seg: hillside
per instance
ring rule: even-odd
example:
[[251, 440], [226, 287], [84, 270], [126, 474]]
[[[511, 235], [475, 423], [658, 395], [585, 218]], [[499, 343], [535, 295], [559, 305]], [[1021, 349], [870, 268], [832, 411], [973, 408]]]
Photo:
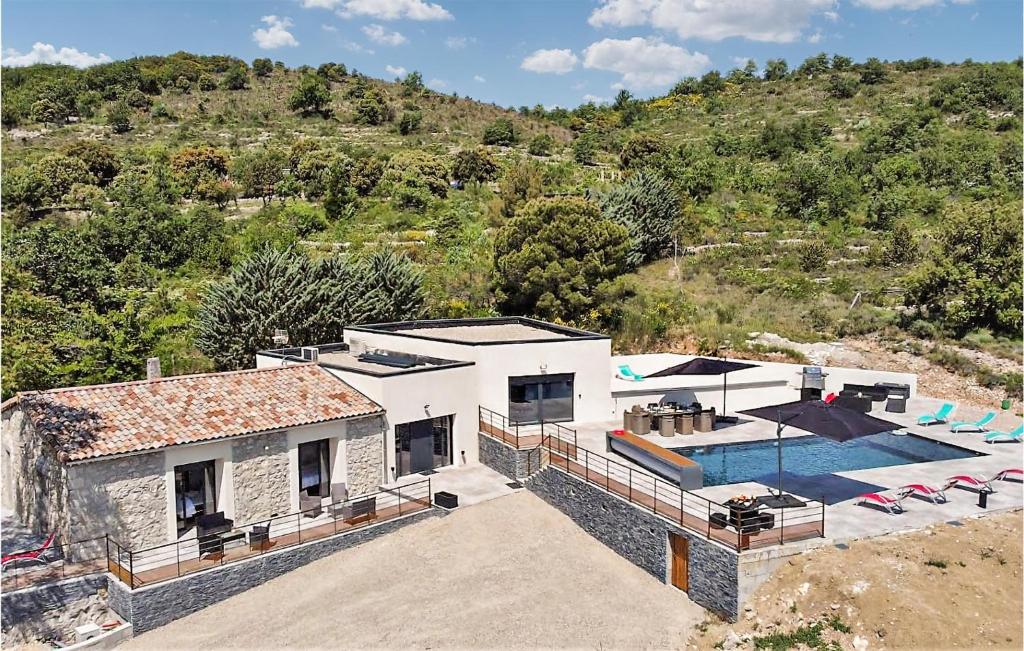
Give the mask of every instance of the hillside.
[[[506, 109], [428, 90], [416, 73], [393, 83], [365, 77], [336, 63], [295, 71], [265, 59], [251, 62], [183, 53], [76, 69], [48, 66], [3, 70], [3, 392], [138, 378], [146, 356], [160, 355], [166, 374], [239, 366], [279, 328], [294, 338], [327, 336], [355, 320], [524, 313], [612, 332], [619, 350], [670, 349], [803, 359], [792, 347], [747, 342], [750, 332], [772, 332], [798, 342], [869, 336], [894, 350], [913, 346], [936, 365], [1017, 397], [1021, 374], [968, 357], [967, 349], [1018, 362], [1021, 354], [1021, 63], [946, 65], [928, 60], [854, 63], [843, 57], [812, 57], [792, 71], [770, 61], [762, 78], [749, 69], [682, 80], [667, 95], [641, 101], [623, 90], [611, 106]], [[324, 294], [332, 297], [331, 310], [312, 308]]]

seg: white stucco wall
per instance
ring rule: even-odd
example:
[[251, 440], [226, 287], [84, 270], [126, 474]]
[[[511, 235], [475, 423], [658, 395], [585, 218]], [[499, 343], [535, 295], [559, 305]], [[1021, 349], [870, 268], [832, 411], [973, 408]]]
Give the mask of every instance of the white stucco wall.
[[[722, 376], [673, 376], [660, 378], [650, 378], [637, 382], [614, 377], [611, 382], [613, 413], [618, 415], [635, 404], [669, 401], [691, 402], [695, 399], [706, 407], [714, 406], [718, 412], [722, 413]], [[760, 366], [728, 374], [726, 405], [729, 413], [799, 399], [803, 365], [772, 362], [753, 362]], [[910, 385], [912, 395], [917, 395], [917, 376], [913, 374], [839, 367], [821, 367], [826, 374], [823, 395], [840, 392], [845, 383], [873, 385], [877, 382], [890, 382]], [[627, 364], [634, 372], [645, 375], [688, 361], [693, 356], [664, 353], [620, 356], [611, 358], [610, 374], [614, 376], [620, 364]]]

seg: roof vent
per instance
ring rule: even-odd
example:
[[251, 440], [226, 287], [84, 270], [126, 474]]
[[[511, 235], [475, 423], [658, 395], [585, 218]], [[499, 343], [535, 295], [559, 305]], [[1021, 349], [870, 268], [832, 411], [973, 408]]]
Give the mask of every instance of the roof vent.
[[315, 362], [319, 360], [318, 359], [319, 349], [315, 347], [301, 347], [300, 350], [301, 357], [303, 360]]
[[161, 374], [160, 357], [152, 357], [147, 359], [146, 364], [146, 380], [155, 380], [161, 378]]

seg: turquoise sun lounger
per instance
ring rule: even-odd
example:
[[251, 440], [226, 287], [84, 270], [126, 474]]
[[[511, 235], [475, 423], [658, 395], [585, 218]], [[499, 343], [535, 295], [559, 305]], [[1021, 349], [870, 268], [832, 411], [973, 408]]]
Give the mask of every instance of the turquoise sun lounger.
[[620, 374], [623, 378], [628, 379], [635, 381], [640, 381], [644, 380], [644, 376], [636, 373], [627, 365], [620, 365], [618, 368]]
[[951, 423], [950, 428], [953, 433], [967, 430], [986, 431], [986, 425], [996, 418], [996, 412], [991, 411], [975, 422], [963, 421], [958, 421]]
[[994, 431], [985, 435], [985, 442], [992, 443], [1003, 441], [1008, 442], [1020, 442], [1024, 441], [1024, 425], [1021, 425], [1011, 432], [1000, 432]]
[[952, 403], [944, 403], [936, 412], [920, 416], [917, 421], [918, 425], [924, 425], [939, 424], [947, 422], [955, 407]]

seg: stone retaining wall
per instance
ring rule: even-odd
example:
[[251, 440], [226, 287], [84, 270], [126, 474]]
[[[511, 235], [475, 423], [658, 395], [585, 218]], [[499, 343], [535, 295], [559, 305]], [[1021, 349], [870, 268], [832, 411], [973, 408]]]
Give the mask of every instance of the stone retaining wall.
[[123, 582], [107, 575], [109, 607], [133, 625], [133, 630], [137, 634], [163, 625], [266, 582], [285, 573], [341, 550], [358, 545], [418, 521], [437, 515], [437, 509], [431, 509], [347, 533], [307, 543], [149, 586], [130, 590]]
[[107, 586], [106, 577], [102, 572], [15, 591], [5, 591], [0, 598], [0, 629], [7, 631], [13, 626], [29, 619], [37, 618], [40, 613], [63, 608], [71, 603], [90, 596]]
[[553, 467], [548, 467], [527, 482], [527, 487], [544, 500], [567, 515], [590, 535], [662, 582], [669, 583], [670, 557], [668, 534], [673, 533], [687, 538], [689, 543], [688, 576], [688, 595], [696, 603], [732, 621], [739, 613], [739, 556], [734, 552], [695, 533], [679, 527], [591, 484]]
[[516, 480], [524, 479], [532, 472], [537, 472], [540, 462], [541, 455], [546, 455], [545, 451], [539, 449], [529, 450], [521, 450], [481, 433], [478, 436], [480, 462], [511, 479]]

